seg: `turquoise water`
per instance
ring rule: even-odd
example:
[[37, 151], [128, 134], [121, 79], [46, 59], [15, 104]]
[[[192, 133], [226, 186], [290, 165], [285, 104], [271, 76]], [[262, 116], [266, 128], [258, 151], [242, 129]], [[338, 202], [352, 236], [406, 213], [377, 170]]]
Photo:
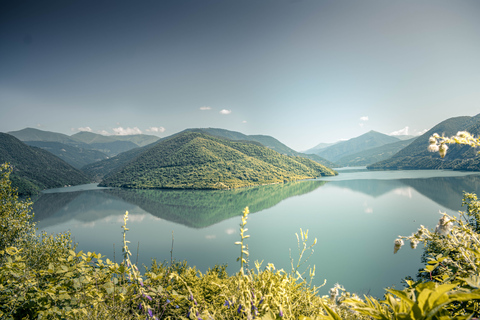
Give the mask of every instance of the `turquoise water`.
[[233, 243], [239, 239], [240, 214], [247, 204], [251, 212], [248, 223], [250, 267], [256, 259], [272, 263], [279, 269], [290, 270], [291, 266], [289, 248], [293, 257], [297, 257], [297, 239], [295, 235], [300, 229], [309, 230], [309, 240], [318, 239], [315, 251], [307, 264], [316, 266], [315, 284], [328, 283], [320, 290], [323, 295], [337, 282], [343, 285], [348, 291], [381, 296], [384, 288], [392, 286], [401, 287], [401, 279], [409, 275], [414, 276], [420, 267], [421, 249], [402, 248], [397, 254], [393, 255], [393, 241], [399, 235], [408, 235], [416, 231], [421, 224], [433, 229], [440, 217], [439, 211], [454, 214], [461, 209], [462, 192], [480, 192], [480, 176], [476, 173], [445, 171], [368, 171], [348, 168], [335, 177], [277, 185], [228, 191], [125, 190], [97, 188], [93, 185], [50, 190], [34, 202], [34, 209], [39, 229], [52, 233], [70, 231], [80, 250], [100, 252], [117, 261], [121, 259], [123, 213], [128, 209], [130, 219], [128, 223], [130, 230], [127, 235], [134, 260], [138, 259], [138, 263], [149, 265], [153, 257], [159, 261], [170, 260], [173, 240], [173, 259], [186, 261], [203, 272], [216, 264], [228, 264], [227, 270], [231, 273], [238, 271], [239, 265], [236, 261], [240, 249]]

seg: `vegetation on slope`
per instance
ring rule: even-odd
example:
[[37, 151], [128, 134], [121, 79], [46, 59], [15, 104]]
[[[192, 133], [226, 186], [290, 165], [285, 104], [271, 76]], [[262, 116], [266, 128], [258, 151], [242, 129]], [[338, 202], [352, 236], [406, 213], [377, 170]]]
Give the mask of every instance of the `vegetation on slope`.
[[12, 178], [14, 187], [18, 188], [19, 194], [25, 195], [29, 195], [37, 193], [41, 190], [51, 188], [62, 187], [66, 185], [75, 185], [88, 183], [89, 179], [81, 172], [45, 150], [29, 146], [9, 134], [0, 133], [0, 163], [8, 162], [13, 168]]
[[343, 157], [366, 150], [381, 146], [387, 144], [396, 142], [400, 139], [390, 136], [374, 131], [369, 131], [369, 132], [355, 138], [337, 143], [329, 147], [322, 149], [317, 152], [318, 155], [331, 161], [335, 162]]
[[304, 158], [281, 155], [276, 152], [257, 143], [232, 141], [198, 133], [187, 132], [162, 141], [144, 152], [118, 172], [104, 179], [100, 185], [104, 186], [134, 188], [145, 188], [224, 189], [284, 182], [317, 177], [323, 175], [336, 175], [334, 171], [315, 162]]
[[455, 135], [458, 131], [467, 131], [475, 135], [480, 134], [480, 114], [474, 117], [463, 116], [448, 119], [440, 123], [418, 138], [409, 145], [390, 158], [370, 165], [366, 168], [375, 170], [380, 169], [396, 170], [399, 169], [444, 169], [467, 170], [472, 170], [476, 171], [480, 170], [480, 158], [478, 158], [476, 150], [468, 146], [462, 145], [452, 145], [449, 150], [446, 156], [442, 159], [438, 153], [434, 153], [428, 152], [427, 148], [429, 144], [429, 137], [435, 133], [444, 134], [447, 136]]
[[25, 141], [25, 143], [31, 146], [40, 148], [49, 152], [68, 163], [75, 168], [79, 169], [86, 165], [108, 158], [106, 154], [97, 150], [93, 150], [81, 147], [78, 147], [57, 142], [41, 141]]
[[374, 148], [365, 150], [360, 152], [345, 156], [335, 161], [340, 165], [343, 166], [348, 166], [352, 167], [357, 166], [364, 166], [378, 162], [387, 159], [391, 157], [399, 151], [407, 146], [415, 140], [414, 138], [407, 140], [403, 140], [387, 144]]

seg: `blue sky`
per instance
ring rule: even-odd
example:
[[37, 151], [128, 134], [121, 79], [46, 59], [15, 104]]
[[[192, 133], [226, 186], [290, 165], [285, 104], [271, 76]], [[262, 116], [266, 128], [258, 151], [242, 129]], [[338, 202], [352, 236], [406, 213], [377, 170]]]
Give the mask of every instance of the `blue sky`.
[[409, 134], [419, 133], [450, 117], [480, 114], [480, 1], [407, 0], [399, 1], [365, 0], [210, 0], [74, 1], [6, 1], [0, 13], [0, 131], [5, 132], [31, 127], [68, 134], [84, 130], [114, 134], [142, 132], [163, 137], [191, 127], [217, 127], [252, 134], [268, 134], [300, 152], [319, 143], [351, 138], [372, 130], [388, 134], [408, 129]]

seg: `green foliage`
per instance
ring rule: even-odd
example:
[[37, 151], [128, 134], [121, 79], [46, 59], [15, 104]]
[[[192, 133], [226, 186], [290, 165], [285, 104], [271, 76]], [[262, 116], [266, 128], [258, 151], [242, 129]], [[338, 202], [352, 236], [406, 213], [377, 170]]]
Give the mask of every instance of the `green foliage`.
[[18, 190], [19, 194], [29, 195], [34, 194], [43, 189], [61, 187], [65, 185], [75, 185], [88, 183], [89, 179], [82, 173], [65, 162], [46, 151], [38, 148], [28, 146], [11, 135], [0, 133], [0, 163], [9, 162], [13, 169], [12, 176], [14, 185]]
[[323, 175], [335, 175], [336, 172], [308, 159], [300, 157], [291, 157], [280, 154], [255, 142], [241, 142], [222, 139], [203, 134], [187, 132], [162, 141], [140, 155], [118, 172], [104, 179], [101, 185], [105, 186], [146, 189], [158, 188], [199, 189], [227, 189], [266, 184], [278, 183], [316, 177]]

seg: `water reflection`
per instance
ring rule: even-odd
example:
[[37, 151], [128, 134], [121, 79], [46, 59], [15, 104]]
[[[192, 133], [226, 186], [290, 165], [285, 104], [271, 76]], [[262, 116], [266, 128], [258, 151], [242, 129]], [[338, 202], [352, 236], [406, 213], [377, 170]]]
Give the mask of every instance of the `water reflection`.
[[83, 222], [91, 222], [112, 215], [122, 215], [127, 210], [132, 211], [136, 206], [156, 217], [193, 228], [202, 228], [207, 227], [229, 218], [240, 215], [244, 208], [248, 206], [252, 214], [274, 206], [286, 198], [305, 194], [313, 191], [326, 183], [325, 181], [313, 181], [291, 182], [293, 183], [271, 185], [233, 190], [196, 191], [188, 190], [150, 190], [110, 189], [42, 194], [40, 198], [34, 203], [35, 220], [40, 221], [39, 226], [43, 228], [53, 226], [73, 219]]

